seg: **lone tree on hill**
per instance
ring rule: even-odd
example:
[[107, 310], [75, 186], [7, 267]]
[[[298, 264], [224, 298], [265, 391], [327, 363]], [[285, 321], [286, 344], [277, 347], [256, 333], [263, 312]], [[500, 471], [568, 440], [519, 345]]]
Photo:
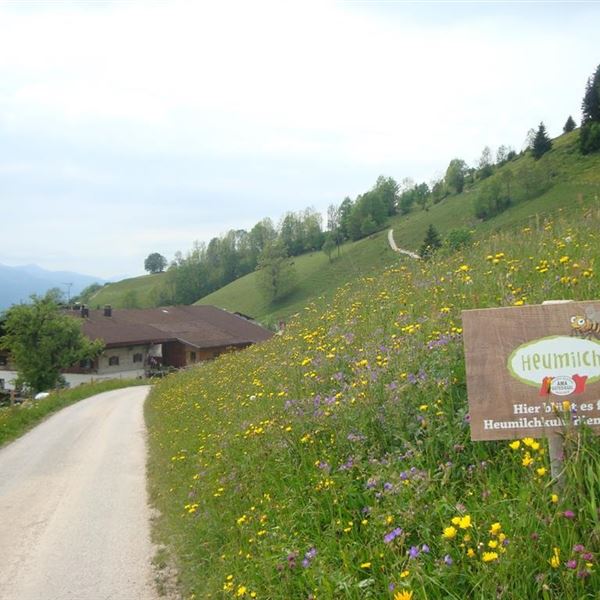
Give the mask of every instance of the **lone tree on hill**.
[[428, 259], [432, 256], [434, 252], [442, 246], [442, 242], [439, 234], [437, 230], [432, 223], [428, 228], [422, 245], [419, 252], [420, 256], [424, 259]]
[[5, 334], [0, 340], [0, 347], [9, 351], [18, 371], [18, 383], [28, 386], [35, 392], [51, 389], [59, 385], [62, 379], [60, 371], [84, 359], [93, 359], [101, 353], [104, 344], [98, 340], [91, 342], [81, 331], [81, 320], [65, 314], [61, 311], [52, 293], [41, 297], [32, 295], [30, 304], [14, 305], [6, 311], [4, 326]]
[[160, 254], [156, 252], [151, 254], [145, 259], [144, 266], [145, 270], [152, 274], [158, 273], [163, 271], [167, 265], [167, 261], [165, 257]]
[[552, 142], [547, 133], [543, 122], [541, 122], [533, 140], [531, 148], [532, 156], [537, 160], [540, 158], [552, 148]]
[[564, 133], [568, 133], [572, 131], [576, 128], [576, 124], [572, 117], [573, 116], [569, 116], [563, 127], [563, 131]]
[[257, 279], [258, 284], [261, 290], [270, 302], [282, 298], [292, 289], [295, 282], [295, 270], [293, 264], [290, 260], [285, 245], [280, 241], [274, 241], [267, 244], [260, 257], [257, 268], [259, 271]]
[[336, 243], [335, 242], [332, 233], [325, 236], [325, 241], [322, 247], [322, 251], [328, 256], [329, 262], [333, 262], [331, 256], [333, 252], [336, 247]]
[[467, 166], [464, 160], [458, 159], [453, 159], [449, 164], [445, 176], [445, 181], [447, 188], [453, 190], [457, 194], [463, 191]]
[[593, 76], [588, 79], [584, 96], [582, 103], [582, 122], [580, 136], [580, 149], [583, 154], [586, 154], [600, 150], [600, 64], [596, 70]]

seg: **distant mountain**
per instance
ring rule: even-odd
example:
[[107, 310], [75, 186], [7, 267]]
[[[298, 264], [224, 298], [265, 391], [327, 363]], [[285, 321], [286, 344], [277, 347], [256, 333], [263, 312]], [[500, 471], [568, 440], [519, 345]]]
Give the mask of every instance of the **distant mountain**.
[[96, 282], [102, 284], [107, 283], [103, 278], [66, 271], [49, 271], [32, 264], [23, 266], [13, 267], [0, 264], [0, 310], [7, 308], [12, 304], [27, 301], [31, 294], [43, 294], [50, 289], [56, 287], [63, 291], [66, 295], [70, 284], [70, 296], [72, 297], [78, 294], [89, 285]]

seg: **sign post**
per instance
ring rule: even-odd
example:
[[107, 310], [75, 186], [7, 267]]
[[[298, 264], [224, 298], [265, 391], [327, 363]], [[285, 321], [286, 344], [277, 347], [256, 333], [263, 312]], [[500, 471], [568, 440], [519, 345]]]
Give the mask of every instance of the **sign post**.
[[563, 439], [566, 428], [584, 424], [600, 433], [600, 301], [586, 302], [554, 301], [529, 306], [470, 310], [462, 312], [471, 432], [472, 440], [496, 440], [529, 437], [548, 437], [552, 477], [560, 484], [563, 458]]

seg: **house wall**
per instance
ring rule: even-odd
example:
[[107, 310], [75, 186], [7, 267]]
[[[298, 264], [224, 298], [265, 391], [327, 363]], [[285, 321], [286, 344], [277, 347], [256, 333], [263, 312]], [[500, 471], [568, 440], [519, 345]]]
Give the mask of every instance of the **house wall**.
[[[147, 344], [113, 348], [108, 348], [95, 360], [93, 369], [86, 369], [75, 365], [67, 372], [62, 373], [68, 385], [73, 386], [92, 381], [120, 378], [136, 378], [144, 376], [148, 354], [151, 347], [156, 354], [157, 349]], [[18, 374], [10, 360], [6, 366], [0, 366], [0, 386], [4, 385], [4, 389], [14, 389], [14, 382]], [[119, 359], [119, 365], [109, 365], [109, 358], [117, 355]], [[142, 362], [133, 362], [134, 354], [142, 354]]]
[[166, 366], [172, 366], [178, 368], [180, 368], [186, 365], [186, 357], [185, 346], [179, 342], [167, 342], [162, 344], [162, 364]]
[[[118, 347], [106, 348], [102, 354], [96, 360], [98, 376], [109, 374], [114, 374], [123, 372], [140, 371], [143, 373], [147, 362], [150, 345], [147, 344], [143, 345], [139, 345]], [[109, 365], [110, 357], [117, 357], [119, 365]], [[137, 354], [141, 354], [142, 358], [141, 362], [134, 362], [133, 357]]]
[[180, 368], [204, 361], [210, 360], [223, 353], [240, 349], [250, 344], [239, 346], [221, 346], [203, 349], [199, 349], [193, 346], [177, 342], [168, 342], [163, 345], [163, 365]]

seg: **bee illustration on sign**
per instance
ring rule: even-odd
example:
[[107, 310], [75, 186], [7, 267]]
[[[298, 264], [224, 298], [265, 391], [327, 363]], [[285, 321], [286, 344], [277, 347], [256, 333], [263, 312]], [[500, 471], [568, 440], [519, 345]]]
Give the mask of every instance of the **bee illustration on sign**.
[[586, 308], [585, 313], [586, 316], [578, 315], [574, 315], [570, 317], [571, 331], [571, 336], [575, 336], [589, 339], [593, 336], [600, 339], [600, 313], [592, 306]]

